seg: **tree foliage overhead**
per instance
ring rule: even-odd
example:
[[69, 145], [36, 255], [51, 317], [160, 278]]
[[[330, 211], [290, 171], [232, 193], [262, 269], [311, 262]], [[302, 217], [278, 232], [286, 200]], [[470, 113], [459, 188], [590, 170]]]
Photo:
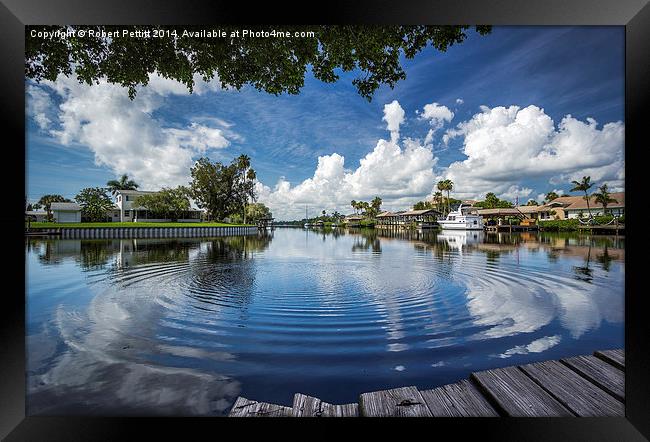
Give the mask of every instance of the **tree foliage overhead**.
[[[398, 81], [407, 78], [400, 62], [401, 55], [410, 59], [429, 45], [441, 52], [465, 40], [469, 26], [273, 26], [273, 30], [280, 32], [313, 32], [313, 36], [282, 38], [231, 37], [233, 31], [242, 31], [242, 26], [218, 26], [219, 30], [224, 31], [225, 37], [207, 37], [196, 33], [209, 28], [197, 26], [50, 26], [26, 27], [26, 76], [37, 81], [45, 79], [55, 81], [58, 75], [75, 75], [80, 82], [92, 84], [103, 78], [110, 82], [127, 87], [130, 98], [135, 97], [137, 86], [148, 84], [149, 74], [157, 72], [163, 77], [177, 80], [193, 90], [195, 73], [207, 81], [217, 77], [222, 87], [240, 89], [247, 83], [259, 90], [276, 95], [283, 93], [298, 94], [304, 83], [304, 78], [309, 66], [315, 78], [327, 83], [337, 82], [340, 73], [358, 70], [359, 74], [352, 82], [360, 95], [369, 100], [377, 88], [383, 84], [393, 88]], [[63, 39], [32, 37], [31, 30], [64, 31], [68, 29], [92, 31], [98, 33], [119, 32], [109, 38], [71, 36]], [[141, 32], [159, 30], [170, 36], [161, 38], [141, 38], [120, 34], [125, 29]], [[476, 26], [474, 30], [483, 36], [491, 31], [491, 26]], [[252, 31], [269, 30], [268, 26], [247, 26]]]

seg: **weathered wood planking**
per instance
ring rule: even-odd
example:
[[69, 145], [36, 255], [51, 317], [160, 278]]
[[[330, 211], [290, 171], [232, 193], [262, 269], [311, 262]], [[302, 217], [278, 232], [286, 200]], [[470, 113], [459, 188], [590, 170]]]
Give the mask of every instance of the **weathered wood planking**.
[[294, 395], [292, 411], [292, 416], [297, 417], [358, 417], [358, 403], [337, 405], [330, 404], [317, 398], [298, 393]]
[[375, 392], [361, 394], [359, 401], [359, 411], [361, 416], [374, 417], [431, 417], [432, 415], [419, 391], [416, 387], [410, 386]]
[[485, 394], [490, 396], [507, 415], [512, 416], [540, 417], [547, 416], [574, 416], [569, 410], [552, 397], [517, 367], [502, 368], [473, 373], [471, 377], [479, 386]]
[[254, 401], [241, 397], [238, 397], [229, 414], [229, 417], [287, 417], [291, 416], [292, 409], [284, 406]]
[[594, 356], [577, 356], [560, 360], [562, 362], [578, 373], [623, 402], [625, 401], [624, 384], [624, 372], [610, 364]]
[[333, 405], [303, 394], [295, 394], [293, 408], [238, 398], [229, 415], [234, 417], [269, 416], [334, 416], [338, 417], [357, 416], [498, 416], [502, 412], [511, 416], [620, 416], [624, 414], [624, 374], [625, 360], [624, 349], [594, 351], [594, 356], [581, 356], [514, 367], [509, 367], [472, 373], [471, 378], [478, 387], [468, 380], [420, 392], [414, 386], [361, 394], [358, 404]]
[[436, 417], [498, 417], [498, 413], [481, 394], [475, 386], [468, 380], [462, 380], [457, 383], [443, 386], [429, 390], [425, 390], [420, 392], [433, 416]]
[[603, 350], [594, 352], [595, 356], [609, 363], [622, 370], [626, 369], [625, 368], [625, 354], [623, 349], [616, 349], [612, 350]]
[[582, 417], [591, 416], [624, 416], [624, 404], [588, 380], [558, 361], [547, 361], [538, 363], [524, 365], [520, 368], [561, 403], [577, 415]]

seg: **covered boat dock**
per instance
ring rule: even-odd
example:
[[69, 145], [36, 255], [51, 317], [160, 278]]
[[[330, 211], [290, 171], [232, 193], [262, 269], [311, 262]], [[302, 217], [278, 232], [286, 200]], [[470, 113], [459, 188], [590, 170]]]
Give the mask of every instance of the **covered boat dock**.
[[376, 216], [377, 220], [376, 227], [383, 228], [391, 228], [406, 227], [414, 225], [418, 228], [433, 228], [438, 226], [437, 219], [441, 213], [434, 209], [424, 209], [422, 210], [413, 210], [397, 212], [383, 212]]
[[[537, 206], [519, 206], [521, 207], [481, 209], [477, 210], [478, 214], [486, 220], [484, 228], [488, 231], [508, 231], [506, 232], [520, 231], [539, 230], [535, 218], [531, 215], [536, 212]], [[513, 218], [520, 220], [515, 224], [511, 223]]]

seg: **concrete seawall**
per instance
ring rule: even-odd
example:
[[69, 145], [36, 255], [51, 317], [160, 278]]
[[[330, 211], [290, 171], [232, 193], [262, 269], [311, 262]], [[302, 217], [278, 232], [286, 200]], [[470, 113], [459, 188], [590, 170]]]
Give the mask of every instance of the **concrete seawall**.
[[185, 237], [225, 236], [248, 235], [258, 234], [259, 229], [254, 226], [225, 226], [223, 227], [108, 227], [86, 228], [45, 228], [32, 231], [31, 234], [56, 235], [63, 239], [91, 239], [114, 238], [162, 238]]

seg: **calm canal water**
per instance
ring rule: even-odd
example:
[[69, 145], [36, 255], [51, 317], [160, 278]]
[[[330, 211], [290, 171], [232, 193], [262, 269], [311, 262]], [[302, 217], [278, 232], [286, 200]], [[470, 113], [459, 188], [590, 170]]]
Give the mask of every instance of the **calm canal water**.
[[256, 400], [291, 405], [293, 394], [299, 391], [333, 403], [355, 402], [361, 392], [411, 385], [426, 389], [464, 379], [473, 371], [589, 353], [599, 349], [624, 347], [624, 238], [557, 234], [486, 234], [482, 232], [420, 233], [329, 231], [279, 228], [265, 236], [213, 238], [94, 240], [27, 239], [26, 243], [28, 414], [182, 415], [223, 415], [240, 395]]

